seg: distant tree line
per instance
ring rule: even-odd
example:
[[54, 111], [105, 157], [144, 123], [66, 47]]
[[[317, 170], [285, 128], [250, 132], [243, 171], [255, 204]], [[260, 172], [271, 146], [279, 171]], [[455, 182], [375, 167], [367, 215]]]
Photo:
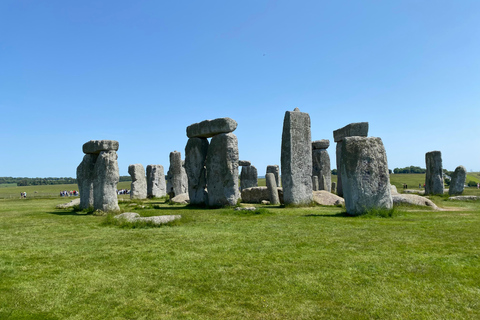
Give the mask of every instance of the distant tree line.
[[[41, 178], [12, 177], [0, 177], [0, 184], [17, 184], [17, 186], [24, 186], [47, 185], [71, 184], [77, 184], [77, 179], [69, 177], [63, 177], [57, 178], [53, 177]], [[131, 176], [120, 176], [120, 182], [125, 181], [131, 181]]]
[[396, 174], [402, 174], [413, 173], [424, 174], [426, 171], [426, 169], [418, 167], [419, 166], [408, 166], [410, 167], [400, 168], [396, 168], [392, 171]]

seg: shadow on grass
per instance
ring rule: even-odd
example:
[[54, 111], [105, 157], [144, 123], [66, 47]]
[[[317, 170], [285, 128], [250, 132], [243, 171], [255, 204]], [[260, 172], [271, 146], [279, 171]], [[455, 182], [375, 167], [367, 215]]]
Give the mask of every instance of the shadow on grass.
[[94, 213], [92, 212], [74, 211], [50, 211], [52, 212], [47, 212], [45, 213], [61, 216], [84, 216], [91, 215]]
[[355, 216], [350, 215], [345, 212], [339, 212], [341, 213], [331, 214], [311, 214], [303, 215], [303, 217], [325, 217], [330, 218], [328, 217], [341, 218], [351, 218]]

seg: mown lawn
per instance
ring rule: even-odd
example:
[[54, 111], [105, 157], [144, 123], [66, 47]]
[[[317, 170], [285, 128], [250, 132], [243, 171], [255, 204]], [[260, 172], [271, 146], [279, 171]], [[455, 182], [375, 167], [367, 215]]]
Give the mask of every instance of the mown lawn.
[[180, 213], [183, 217], [179, 225], [156, 228], [123, 228], [104, 224], [107, 218], [53, 207], [69, 199], [0, 199], [0, 319], [305, 319], [480, 319], [480, 202], [453, 202], [437, 196], [434, 201], [440, 206], [450, 210], [437, 212], [415, 208], [401, 208], [400, 214], [392, 218], [346, 217], [338, 207], [284, 208], [266, 206], [268, 213], [257, 214], [239, 213], [231, 209], [191, 209], [185, 206], [169, 205], [159, 200], [145, 201], [142, 208], [130, 202], [121, 202], [122, 210], [137, 212], [144, 216]]

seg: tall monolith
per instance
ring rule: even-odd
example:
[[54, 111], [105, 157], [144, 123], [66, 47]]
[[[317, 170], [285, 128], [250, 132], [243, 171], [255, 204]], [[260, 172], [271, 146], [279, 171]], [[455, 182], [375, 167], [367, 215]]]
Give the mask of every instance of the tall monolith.
[[188, 180], [188, 189], [190, 204], [207, 204], [206, 175], [206, 169], [205, 165], [209, 144], [207, 138], [194, 137], [189, 139], [188, 140], [185, 149], [185, 169]]
[[467, 172], [465, 167], [463, 166], [458, 166], [455, 170], [451, 175], [451, 180], [449, 188], [449, 195], [459, 195], [463, 193], [466, 180], [466, 176]]
[[325, 190], [331, 193], [331, 175], [330, 158], [327, 149], [330, 144], [329, 140], [325, 139], [312, 142], [312, 176], [318, 176], [318, 190]]
[[274, 175], [277, 187], [280, 187], [281, 180], [280, 177], [280, 172], [279, 165], [267, 165], [266, 172], [267, 173], [273, 173]]
[[167, 174], [167, 194], [174, 195], [172, 196], [177, 196], [188, 192], [188, 180], [186, 175], [186, 171], [184, 167], [184, 163], [181, 158], [181, 153], [177, 151], [170, 152], [170, 165], [169, 170]]
[[247, 165], [249, 166], [242, 166], [240, 174], [240, 190], [247, 189], [245, 188], [257, 187], [258, 185], [258, 173], [256, 167], [251, 165]]
[[146, 171], [147, 179], [147, 197], [149, 198], [158, 197], [156, 198], [162, 197], [166, 195], [166, 187], [164, 171], [164, 167], [161, 165], [147, 165]]
[[133, 164], [128, 166], [128, 172], [132, 178], [130, 196], [131, 199], [147, 199], [147, 183], [144, 168], [142, 164]]
[[425, 195], [443, 195], [444, 191], [444, 187], [443, 172], [441, 152], [439, 151], [430, 151], [432, 152], [427, 152], [425, 157], [426, 161], [426, 166], [425, 189]]

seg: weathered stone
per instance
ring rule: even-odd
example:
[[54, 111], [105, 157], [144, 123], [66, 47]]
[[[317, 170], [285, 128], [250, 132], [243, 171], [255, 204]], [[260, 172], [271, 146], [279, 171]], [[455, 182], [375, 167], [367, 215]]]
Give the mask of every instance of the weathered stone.
[[118, 157], [116, 151], [110, 150], [112, 151], [102, 151], [98, 156], [95, 166], [95, 176], [93, 185], [94, 193], [94, 209], [104, 211], [102, 212], [119, 211], [117, 195], [117, 185], [119, 181], [119, 170], [117, 160]]
[[239, 160], [239, 166], [251, 166], [251, 162], [246, 160]]
[[441, 153], [440, 151], [430, 151], [432, 152], [427, 152], [425, 157], [426, 161], [426, 166], [425, 189], [425, 195], [433, 195], [437, 194], [442, 195], [444, 192], [444, 186], [443, 173]]
[[318, 204], [327, 206], [331, 206], [342, 205], [345, 203], [344, 199], [336, 195], [324, 190], [319, 190], [321, 191], [314, 191], [313, 194], [313, 201]]
[[190, 138], [185, 148], [185, 169], [188, 180], [188, 192], [191, 205], [192, 204], [206, 204], [208, 200], [207, 198], [206, 179], [206, 169], [205, 165], [209, 144], [208, 140], [205, 138]]
[[274, 174], [272, 173], [267, 173], [266, 176], [266, 185], [268, 190], [269, 196], [269, 200], [271, 204], [280, 204], [280, 201], [279, 196]]
[[241, 191], [241, 198], [243, 203], [260, 203], [264, 200], [268, 200], [269, 202], [270, 197], [268, 189], [266, 186], [260, 186], [262, 187], [258, 187], [246, 188]]
[[453, 197], [449, 197], [449, 200], [468, 201], [475, 201], [480, 200], [480, 196], [455, 196]]
[[285, 114], [282, 137], [281, 158], [281, 164], [282, 182], [285, 204], [305, 205], [311, 203], [312, 199], [312, 150], [310, 124], [310, 116], [306, 113], [295, 111], [287, 111]]
[[341, 172], [340, 168], [341, 168], [342, 148], [342, 142], [344, 141], [341, 141], [336, 144], [336, 160], [337, 174], [337, 178], [336, 191], [337, 195], [343, 197], [343, 188], [342, 183]]
[[182, 193], [184, 194], [177, 195], [171, 199], [169, 200], [173, 203], [180, 204], [188, 204], [190, 202], [188, 193]]
[[255, 207], [237, 207], [233, 210], [236, 211], [254, 211], [258, 209]]
[[230, 118], [219, 118], [212, 120], [207, 120], [197, 123], [191, 124], [193, 125], [188, 126], [186, 130], [188, 138], [198, 137], [199, 138], [209, 138], [219, 134], [232, 132], [236, 129], [237, 125], [236, 121]]
[[465, 167], [463, 166], [458, 166], [455, 170], [451, 175], [451, 180], [449, 188], [449, 195], [459, 195], [463, 193], [466, 179], [466, 176], [467, 172]]
[[312, 176], [312, 187], [313, 191], [318, 191], [319, 189], [319, 177], [317, 176]]
[[137, 213], [131, 212], [127, 212], [114, 216], [115, 219], [123, 219], [127, 221], [132, 222], [136, 220], [136, 219], [140, 217], [141, 216]]
[[75, 206], [80, 205], [80, 198], [77, 198], [67, 203], [57, 205], [56, 208], [59, 209], [64, 209], [71, 208]]
[[334, 193], [336, 192], [336, 182], [332, 182], [331, 185], [331, 192]]
[[439, 208], [430, 200], [424, 197], [418, 195], [412, 194], [393, 194], [392, 196], [392, 200], [394, 205], [398, 205], [405, 204], [421, 206], [428, 206], [434, 209], [435, 210], [439, 210]]
[[181, 218], [181, 215], [164, 215], [160, 216], [142, 217], [137, 213], [130, 212], [126, 212], [115, 216], [114, 218], [117, 219], [123, 219], [130, 222], [143, 221], [147, 222], [151, 222], [154, 224], [158, 225], [167, 223]]
[[102, 151], [118, 151], [119, 147], [119, 145], [118, 141], [112, 140], [90, 140], [90, 141], [84, 144], [83, 147], [83, 152], [86, 154], [98, 154]]
[[390, 188], [391, 188], [391, 192], [392, 196], [394, 194], [398, 194], [398, 193], [397, 189], [395, 185], [391, 185]]
[[242, 166], [241, 172], [240, 175], [240, 190], [242, 190], [246, 188], [254, 187], [258, 186], [258, 175], [257, 170], [255, 166]]
[[266, 173], [273, 173], [275, 177], [277, 187], [279, 187], [281, 181], [280, 180], [279, 165], [268, 165], [266, 169]]
[[95, 176], [95, 165], [98, 155], [94, 154], [86, 154], [83, 158], [83, 160], [77, 168], [77, 179], [80, 196], [80, 209], [87, 209], [94, 206], [94, 187], [93, 187]]
[[327, 149], [313, 149], [312, 152], [312, 176], [319, 176], [318, 184], [318, 190], [325, 190], [329, 192], [331, 191], [331, 177], [330, 158]]
[[346, 210], [350, 215], [358, 215], [366, 213], [369, 209], [391, 209], [393, 204], [392, 200], [388, 167], [386, 152], [381, 139], [374, 137], [346, 137], [342, 143], [342, 156], [341, 171], [343, 182], [343, 187]]
[[147, 171], [146, 169], [147, 179], [147, 197], [149, 198], [166, 196], [166, 187], [164, 171], [164, 167], [161, 165], [147, 165]]
[[342, 128], [338, 129], [333, 132], [335, 142], [339, 142], [344, 140], [344, 138], [354, 136], [367, 137], [369, 125], [368, 122], [361, 122], [357, 123], [353, 123], [349, 124]]
[[173, 196], [189, 192], [188, 191], [188, 180], [181, 156], [181, 152], [175, 151], [170, 153], [170, 165], [169, 170], [167, 174], [167, 194], [173, 194]]
[[132, 178], [130, 196], [131, 199], [147, 199], [147, 185], [144, 168], [142, 164], [133, 164], [128, 166], [128, 172]]
[[237, 137], [232, 133], [223, 133], [214, 136], [211, 140], [206, 159], [207, 174], [208, 204], [211, 206], [226, 206], [224, 205], [234, 206], [239, 198], [238, 181], [238, 164], [239, 158]]
[[265, 205], [269, 205], [270, 203], [270, 201], [264, 200], [263, 201], [262, 199], [261, 204]]
[[327, 149], [329, 147], [330, 143], [331, 142], [327, 139], [323, 139], [321, 140], [317, 140], [312, 142], [312, 148], [313, 150], [320, 149]]

